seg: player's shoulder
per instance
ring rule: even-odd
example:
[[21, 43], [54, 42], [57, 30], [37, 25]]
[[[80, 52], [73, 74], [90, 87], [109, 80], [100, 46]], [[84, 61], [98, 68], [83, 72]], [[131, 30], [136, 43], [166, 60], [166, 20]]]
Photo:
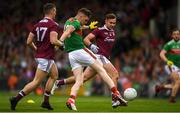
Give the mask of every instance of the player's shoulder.
[[167, 45], [171, 45], [174, 44], [174, 40], [173, 39], [168, 42], [167, 41]]
[[46, 24], [50, 26], [56, 25], [59, 26], [59, 24], [52, 19], [44, 18], [42, 19], [37, 23], [42, 24]]
[[72, 23], [79, 23], [77, 19], [72, 17], [70, 18], [65, 22]]
[[96, 28], [100, 31], [109, 32], [114, 32], [114, 30], [112, 29], [108, 29], [105, 25], [101, 27]]
[[101, 31], [106, 29], [105, 28], [103, 25], [102, 27], [98, 27], [97, 30]]

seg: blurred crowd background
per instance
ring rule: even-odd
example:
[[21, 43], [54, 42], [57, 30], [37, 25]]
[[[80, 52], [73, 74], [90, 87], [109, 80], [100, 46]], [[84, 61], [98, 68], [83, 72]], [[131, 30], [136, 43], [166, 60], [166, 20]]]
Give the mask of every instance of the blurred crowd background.
[[[150, 97], [154, 97], [154, 87], [156, 84], [169, 81], [169, 76], [165, 73], [164, 68], [165, 63], [160, 60], [159, 53], [164, 43], [171, 39], [168, 34], [168, 28], [177, 24], [177, 0], [63, 0], [52, 1], [57, 7], [57, 16], [56, 21], [59, 23], [63, 31], [63, 25], [67, 18], [75, 15], [77, 10], [82, 7], [86, 7], [92, 10], [93, 14], [92, 20], [96, 20], [99, 21], [99, 26], [104, 25], [104, 15], [108, 12], [114, 12], [117, 16], [116, 37], [116, 42], [112, 51], [112, 62], [118, 70], [120, 74], [120, 77], [118, 81], [118, 87], [120, 92], [129, 87], [134, 87], [138, 92], [138, 96]], [[36, 64], [33, 57], [33, 51], [26, 46], [26, 39], [30, 30], [35, 23], [43, 17], [42, 8], [44, 3], [50, 2], [47, 0], [21, 0], [15, 1], [8, 0], [4, 1], [1, 1], [0, 8], [0, 80], [0, 91], [15, 91], [21, 89], [27, 83], [33, 79], [36, 67]], [[59, 78], [65, 78], [72, 75], [66, 52], [61, 51], [57, 51], [56, 56], [56, 61], [59, 71]], [[102, 95], [107, 94], [106, 86], [98, 76], [91, 81], [87, 83], [85, 90], [86, 94]], [[169, 92], [164, 92], [163, 95], [167, 96]], [[85, 34], [89, 32], [88, 30]]]

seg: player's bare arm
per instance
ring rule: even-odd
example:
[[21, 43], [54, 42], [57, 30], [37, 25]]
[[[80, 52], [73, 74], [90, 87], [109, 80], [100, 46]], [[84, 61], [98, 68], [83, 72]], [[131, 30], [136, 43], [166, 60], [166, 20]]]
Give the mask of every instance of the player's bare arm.
[[165, 50], [161, 50], [160, 55], [161, 59], [166, 62], [168, 60], [166, 56], [166, 52], [167, 53]]
[[170, 66], [174, 64], [172, 61], [167, 59], [166, 55], [167, 51], [165, 50], [161, 50], [160, 55], [161, 59], [166, 62], [168, 66]]
[[32, 49], [37, 50], [37, 48], [33, 42], [34, 34], [30, 32], [28, 37], [27, 40], [27, 45], [31, 47]]
[[96, 38], [96, 36], [92, 33], [91, 33], [87, 35], [84, 40], [85, 45], [89, 47], [91, 50], [92, 51], [94, 52], [92, 53], [98, 53], [99, 47], [92, 43], [90, 42]]
[[62, 46], [64, 44], [60, 41], [59, 41], [57, 37], [58, 37], [58, 33], [54, 31], [51, 31], [50, 34], [50, 40], [51, 44], [55, 45], [56, 46]]
[[91, 33], [89, 34], [84, 38], [84, 42], [86, 46], [92, 45], [90, 44], [93, 42], [90, 42], [96, 38], [94, 34]]
[[67, 26], [65, 31], [63, 33], [60, 38], [60, 41], [64, 42], [65, 39], [70, 36], [73, 31], [75, 31], [75, 30], [74, 26], [70, 25], [68, 26]]

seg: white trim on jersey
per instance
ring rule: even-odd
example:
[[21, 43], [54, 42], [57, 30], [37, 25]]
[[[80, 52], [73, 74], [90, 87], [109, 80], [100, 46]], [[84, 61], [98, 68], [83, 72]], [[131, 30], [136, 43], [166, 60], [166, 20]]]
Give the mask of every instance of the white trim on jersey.
[[114, 31], [114, 29], [108, 29], [105, 24], [104, 26], [97, 28], [100, 30], [104, 30], [104, 29], [108, 31]]

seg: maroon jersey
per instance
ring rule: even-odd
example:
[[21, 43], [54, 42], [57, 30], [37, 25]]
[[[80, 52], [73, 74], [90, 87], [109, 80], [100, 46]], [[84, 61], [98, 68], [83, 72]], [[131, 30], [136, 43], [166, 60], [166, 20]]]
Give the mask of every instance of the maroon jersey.
[[96, 43], [99, 48], [97, 55], [98, 54], [104, 55], [106, 58], [110, 58], [111, 50], [115, 41], [115, 33], [113, 29], [108, 29], [105, 25], [102, 27], [100, 27], [94, 30], [92, 33], [93, 34], [96, 36]]
[[33, 28], [31, 32], [35, 35], [35, 45], [37, 46], [37, 50], [35, 54], [35, 58], [41, 58], [50, 59], [54, 59], [55, 50], [54, 49], [54, 45], [51, 44], [50, 39], [50, 32], [53, 31], [57, 32], [58, 34], [59, 29], [59, 25], [54, 21], [48, 18], [43, 18], [45, 19], [40, 20]]

